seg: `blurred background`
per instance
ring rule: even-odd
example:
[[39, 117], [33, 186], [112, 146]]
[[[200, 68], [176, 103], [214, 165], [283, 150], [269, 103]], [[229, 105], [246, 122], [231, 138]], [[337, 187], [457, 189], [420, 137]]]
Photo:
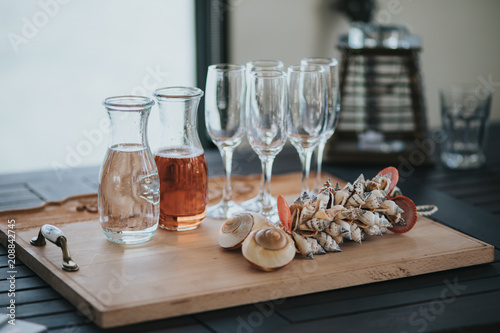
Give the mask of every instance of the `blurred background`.
[[[197, 86], [204, 90], [207, 65], [219, 62], [245, 63], [257, 59], [280, 59], [286, 66], [298, 63], [301, 58], [313, 56], [340, 57], [337, 46], [340, 35], [348, 33], [350, 20], [339, 8], [339, 2], [349, 3], [355, 7], [360, 1], [306, 0], [190, 0], [133, 0], [79, 1], [57, 0], [24, 1], [4, 0], [0, 4], [0, 99], [2, 107], [0, 122], [0, 174], [43, 170], [57, 170], [101, 164], [107, 145], [107, 116], [101, 103], [105, 97], [124, 94], [150, 95], [158, 87], [177, 85]], [[498, 38], [500, 31], [500, 2], [495, 0], [468, 1], [464, 0], [376, 0], [373, 22], [383, 24], [405, 24], [412, 33], [420, 36], [422, 44], [420, 58], [429, 128], [440, 127], [439, 88], [457, 82], [488, 83], [493, 91], [492, 121], [500, 121], [500, 45]], [[151, 149], [155, 149], [159, 137], [158, 114], [155, 107], [150, 117], [149, 132]]]

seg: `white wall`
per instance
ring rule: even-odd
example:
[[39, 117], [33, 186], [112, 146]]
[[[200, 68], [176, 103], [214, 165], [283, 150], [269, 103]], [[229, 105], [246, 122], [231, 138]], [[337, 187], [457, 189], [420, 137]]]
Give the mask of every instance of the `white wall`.
[[[500, 122], [500, 18], [500, 0], [481, 0], [477, 1], [461, 0], [379, 0], [375, 19], [381, 23], [399, 23], [408, 25], [411, 32], [421, 36], [423, 47], [421, 61], [427, 104], [428, 121], [430, 126], [435, 127], [440, 125], [440, 115], [438, 99], [438, 88], [454, 82], [479, 82], [479, 76], [487, 79], [491, 74], [492, 82], [498, 82], [493, 96], [492, 119]], [[302, 57], [317, 56], [331, 56], [339, 58], [339, 54], [335, 47], [340, 35], [347, 32], [349, 23], [345, 16], [330, 9], [332, 0], [247, 0], [235, 2], [231, 9], [230, 54], [231, 62], [242, 63], [255, 59], [279, 59], [290, 65], [298, 63]]]
[[[111, 0], [104, 1], [92, 0], [81, 1], [55, 0], [19, 1], [0, 1], [0, 107], [0, 173], [21, 172], [42, 169], [53, 169], [101, 164], [107, 145], [107, 132], [100, 129], [108, 117], [101, 103], [105, 97], [126, 94], [151, 95], [152, 90], [161, 86], [176, 85], [195, 85], [194, 1], [158, 0], [137, 1]], [[159, 140], [158, 114], [155, 108], [150, 117], [150, 142], [153, 149]], [[38, 24], [34, 29], [25, 28], [31, 24]]]

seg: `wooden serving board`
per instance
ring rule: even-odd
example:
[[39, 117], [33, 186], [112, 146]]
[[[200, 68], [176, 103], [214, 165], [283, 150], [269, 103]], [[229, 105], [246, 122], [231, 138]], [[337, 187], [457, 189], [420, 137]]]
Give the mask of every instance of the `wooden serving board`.
[[[250, 267], [239, 251], [224, 251], [218, 245], [218, 232], [223, 221], [206, 219], [196, 231], [174, 232], [158, 230], [152, 240], [144, 244], [124, 246], [109, 242], [99, 228], [97, 214], [86, 210], [77, 211], [78, 205], [95, 203], [96, 194], [68, 198], [61, 202], [50, 202], [38, 208], [0, 212], [0, 240], [4, 247], [7, 243], [7, 221], [15, 218], [16, 256], [99, 326], [112, 327], [275, 299], [422, 274], [490, 262], [494, 260], [494, 247], [421, 216], [412, 231], [404, 235], [388, 234], [381, 237], [369, 237], [361, 244], [348, 242], [341, 245], [343, 252], [315, 256], [314, 261], [298, 256], [286, 267], [274, 272], [263, 272]], [[80, 271], [69, 273], [61, 269], [62, 257], [60, 249], [49, 242], [45, 247], [32, 247], [28, 241], [37, 234], [40, 227], [47, 223], [57, 225], [66, 235], [73, 259], [80, 265]], [[290, 203], [296, 198], [300, 181], [299, 173], [273, 177], [273, 192], [285, 194]], [[258, 189], [259, 176], [236, 178], [233, 187], [242, 190], [235, 195], [241, 200], [255, 195]], [[217, 190], [221, 183], [216, 179], [211, 179], [211, 201], [217, 201]]]

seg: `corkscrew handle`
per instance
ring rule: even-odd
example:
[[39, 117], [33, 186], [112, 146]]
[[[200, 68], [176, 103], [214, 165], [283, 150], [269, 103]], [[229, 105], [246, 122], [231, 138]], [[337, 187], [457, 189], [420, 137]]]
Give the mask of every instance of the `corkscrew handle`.
[[53, 243], [62, 249], [63, 257], [62, 269], [66, 271], [73, 272], [78, 270], [79, 266], [72, 260], [67, 243], [67, 240], [62, 231], [58, 228], [54, 226], [49, 224], [44, 224], [41, 228], [37, 237], [32, 238], [30, 242], [32, 246], [42, 246], [46, 245], [46, 239]]

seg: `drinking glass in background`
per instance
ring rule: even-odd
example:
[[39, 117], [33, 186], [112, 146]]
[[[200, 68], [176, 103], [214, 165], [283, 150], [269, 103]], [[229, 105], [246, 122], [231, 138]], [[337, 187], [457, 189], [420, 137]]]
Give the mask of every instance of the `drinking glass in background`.
[[477, 168], [484, 164], [485, 160], [484, 151], [488, 126], [488, 121], [491, 105], [492, 94], [485, 86], [470, 84], [455, 84], [448, 88], [440, 90], [440, 96], [442, 116], [442, 125], [444, 137], [444, 141], [441, 147], [441, 159], [444, 165], [452, 169], [470, 169]]
[[290, 111], [288, 117], [287, 133], [291, 142], [298, 151], [302, 165], [302, 192], [309, 191], [308, 181], [312, 154], [319, 142], [322, 134], [325, 129], [327, 104], [327, 87], [324, 67], [316, 65], [300, 65], [288, 67], [288, 81], [290, 104]]
[[257, 154], [262, 162], [264, 176], [262, 208], [258, 211], [274, 222], [278, 222], [278, 218], [276, 205], [271, 203], [270, 187], [270, 183], [272, 172], [272, 167], [275, 157], [282, 149], [286, 141], [286, 118], [288, 111], [288, 96], [286, 74], [282, 71], [258, 71], [250, 73], [250, 78], [248, 88], [248, 101], [246, 113], [247, 125], [247, 134], [248, 140], [252, 148]]
[[328, 104], [326, 125], [325, 129], [321, 135], [316, 151], [317, 165], [316, 175], [313, 190], [314, 193], [318, 193], [323, 182], [322, 179], [322, 166], [324, 150], [327, 142], [334, 133], [338, 123], [340, 108], [340, 92], [338, 70], [338, 61], [334, 58], [312, 57], [314, 58], [305, 58], [301, 60], [301, 65], [319, 65], [325, 68], [325, 72], [327, 83]]
[[205, 122], [207, 130], [212, 140], [219, 150], [222, 158], [225, 171], [225, 186], [223, 190], [222, 199], [217, 205], [208, 208], [207, 213], [208, 217], [219, 219], [227, 219], [232, 215], [244, 209], [231, 199], [232, 190], [231, 184], [232, 159], [235, 148], [241, 143], [245, 130], [244, 118], [245, 89], [246, 77], [245, 66], [233, 64], [220, 64], [208, 66], [205, 94]]
[[[257, 71], [284, 71], [284, 65], [282, 61], [276, 60], [255, 60], [247, 63], [246, 66], [247, 80], [247, 84], [251, 79], [251, 73]], [[241, 206], [248, 210], [258, 212], [262, 210], [263, 199], [264, 179], [264, 166], [262, 161], [262, 168], [260, 183], [260, 190], [257, 196], [240, 204]], [[270, 195], [270, 200], [272, 205], [276, 206], [276, 199]], [[248, 103], [248, 95], [247, 97], [247, 105]]]

